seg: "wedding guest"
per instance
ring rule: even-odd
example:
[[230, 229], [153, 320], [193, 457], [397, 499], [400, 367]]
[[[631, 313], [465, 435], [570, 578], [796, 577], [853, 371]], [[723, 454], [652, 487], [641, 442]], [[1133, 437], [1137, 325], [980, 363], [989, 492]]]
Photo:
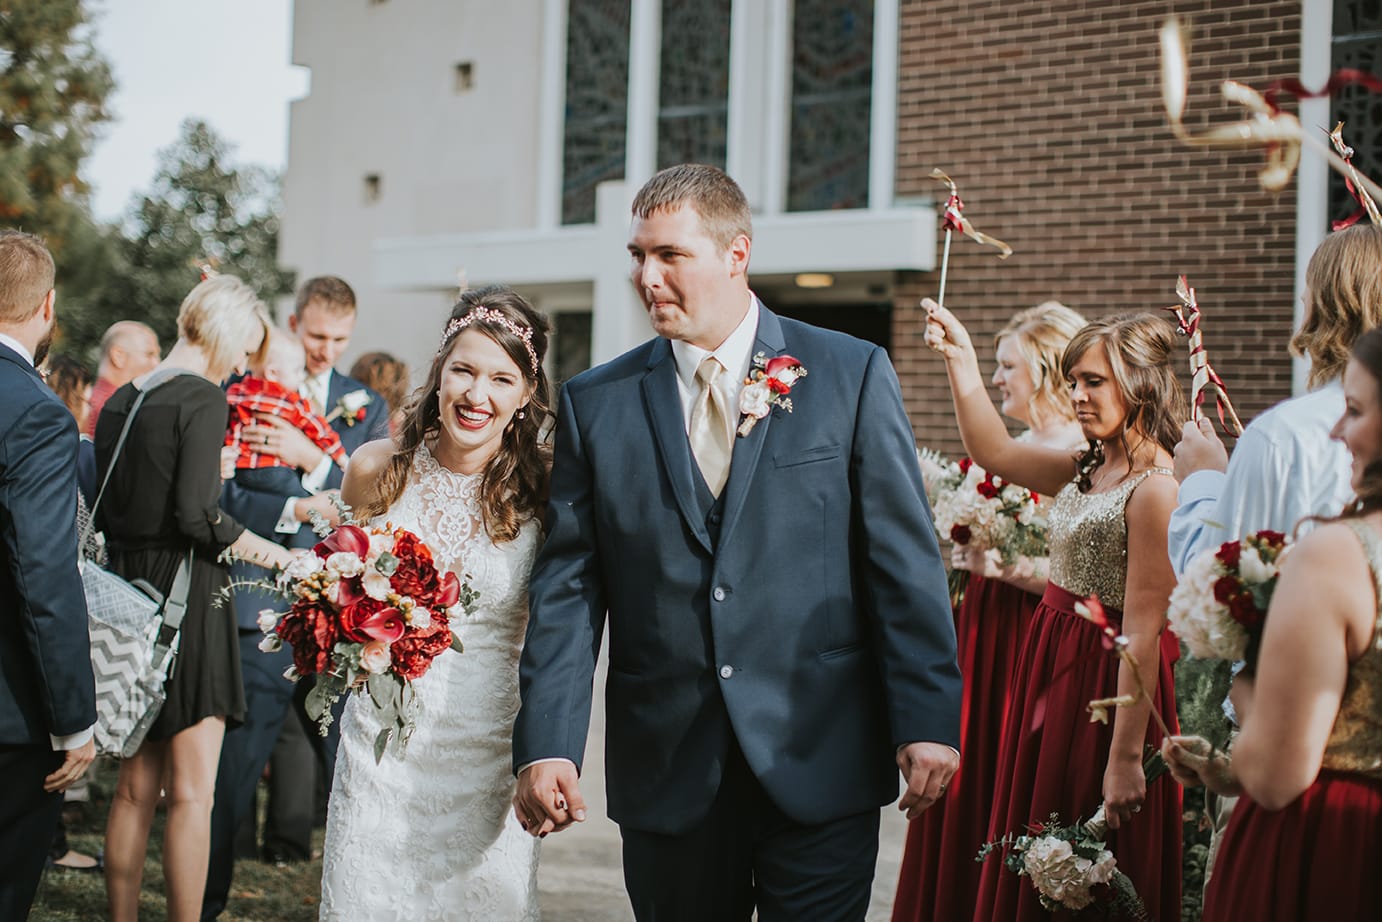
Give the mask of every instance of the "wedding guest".
[[[973, 542], [952, 547], [952, 568], [969, 572], [964, 598], [956, 614], [959, 665], [964, 681], [960, 748], [965, 756], [944, 797], [910, 824], [893, 909], [894, 922], [961, 918], [973, 908], [982, 867], [973, 859], [984, 840], [997, 772], [1000, 739], [1012, 695], [1010, 681], [1029, 621], [1047, 583], [1048, 559], [1023, 557], [1005, 566], [996, 552]], [[1031, 444], [1070, 451], [1084, 443], [1060, 368], [1061, 353], [1085, 321], [1080, 315], [1059, 303], [1050, 302], [1017, 313], [997, 335], [993, 384], [1000, 390], [1003, 414], [1030, 427], [1020, 438]]]
[[98, 417], [106, 401], [119, 388], [130, 381], [151, 371], [159, 362], [160, 346], [155, 332], [146, 324], [135, 321], [119, 321], [108, 328], [101, 340], [100, 349], [101, 356], [97, 371], [97, 379], [93, 387], [87, 423], [82, 432], [90, 438], [94, 437]]
[[[1152, 703], [1144, 698], [1117, 710], [1110, 724], [1091, 722], [1086, 706], [1090, 700], [1137, 693], [1138, 685], [1131, 668], [1102, 649], [1103, 632], [1075, 612], [1077, 601], [1096, 594], [1126, 637], [1160, 713], [1173, 725], [1175, 710], [1171, 665], [1177, 653], [1173, 637], [1164, 632], [1167, 602], [1175, 581], [1166, 550], [1166, 529], [1176, 490], [1169, 464], [1186, 406], [1173, 368], [1181, 348], [1171, 324], [1151, 314], [1121, 314], [1091, 322], [1072, 338], [1062, 357], [1061, 370], [1088, 447], [1080, 451], [1032, 445], [1011, 438], [985, 392], [968, 332], [948, 310], [927, 299], [927, 344], [945, 358], [961, 435], [972, 458], [989, 472], [1055, 498], [1047, 513], [1050, 542], [1050, 578], [1018, 657], [1012, 683], [1024, 693], [1008, 710], [987, 837], [992, 840], [1058, 814], [1067, 822], [1088, 817], [1103, 801], [1111, 830], [1107, 844], [1156, 919], [1180, 913], [1180, 790], [1169, 783], [1148, 787], [1142, 765], [1144, 745], [1160, 745], [1161, 735], [1149, 719]], [[1036, 920], [1049, 918], [1032, 887], [993, 858], [983, 866], [974, 920]]]
[[90, 401], [93, 388], [93, 377], [91, 372], [83, 363], [68, 355], [50, 356], [46, 365], [46, 382], [73, 415], [81, 434], [78, 449], [77, 471], [79, 490], [88, 508], [94, 504], [96, 485], [95, 454], [93, 441], [86, 434], [88, 419], [91, 415]]
[[284, 566], [293, 559], [291, 552], [250, 532], [220, 509], [220, 456], [228, 407], [220, 383], [261, 349], [268, 326], [266, 309], [246, 283], [222, 274], [199, 283], [185, 298], [178, 313], [178, 340], [157, 369], [174, 376], [148, 392], [112, 469], [112, 455], [129, 412], [148, 376], [135, 379], [110, 397], [98, 422], [96, 440], [98, 468], [112, 471], [96, 517], [109, 542], [112, 569], [127, 579], [144, 578], [166, 596], [180, 563], [193, 553], [190, 587], [175, 666], [166, 686], [167, 699], [139, 751], [121, 763], [105, 839], [108, 900], [113, 922], [136, 919], [147, 842], [156, 806], [166, 797], [167, 817], [163, 853], [169, 921], [191, 922], [199, 917], [208, 858], [210, 817], [217, 761], [224, 729], [243, 720], [244, 708], [235, 625], [230, 608], [215, 605], [215, 597], [229, 586], [229, 570], [219, 559], [224, 551], [262, 566]]
[[351, 368], [349, 376], [379, 393], [388, 404], [390, 435], [396, 436], [403, 419], [404, 404], [409, 392], [409, 370], [405, 363], [386, 352], [369, 352], [360, 356]]
[[22, 920], [28, 916], [63, 803], [62, 792], [80, 778], [94, 757], [95, 694], [87, 632], [87, 610], [77, 566], [76, 477], [77, 430], [74, 420], [35, 369], [51, 343], [55, 317], [54, 262], [40, 239], [14, 230], [0, 232], [0, 402], [0, 627], [0, 814], [0, 920]]
[[1342, 378], [1345, 408], [1330, 433], [1351, 453], [1350, 481], [1357, 495], [1340, 516], [1310, 532], [1286, 555], [1265, 623], [1250, 703], [1230, 757], [1197, 737], [1173, 737], [1162, 745], [1176, 778], [1187, 784], [1204, 784], [1226, 796], [1242, 795], [1228, 825], [1204, 905], [1205, 922], [1251, 919], [1263, 922], [1316, 919], [1374, 919], [1382, 917], [1382, 877], [1370, 872], [1382, 861], [1382, 523], [1382, 331], [1374, 330], [1358, 338]]

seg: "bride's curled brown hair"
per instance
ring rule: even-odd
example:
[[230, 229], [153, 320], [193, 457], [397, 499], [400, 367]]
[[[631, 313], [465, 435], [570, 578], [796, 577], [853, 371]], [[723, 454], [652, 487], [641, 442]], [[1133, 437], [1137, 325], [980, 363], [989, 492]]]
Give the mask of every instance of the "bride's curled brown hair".
[[397, 438], [397, 447], [382, 474], [374, 503], [359, 511], [362, 519], [381, 514], [402, 496], [415, 453], [424, 442], [436, 441], [441, 431], [438, 394], [445, 363], [456, 340], [463, 330], [478, 330], [502, 347], [522, 373], [531, 393], [527, 406], [513, 417], [503, 435], [501, 445], [484, 470], [480, 491], [481, 520], [490, 538], [497, 543], [513, 540], [526, 520], [539, 515], [546, 500], [550, 463], [550, 448], [544, 438], [544, 427], [550, 415], [550, 387], [543, 365], [548, 345], [549, 321], [512, 288], [496, 285], [464, 291], [450, 314], [424, 384], [409, 399]]
[[[1337, 518], [1341, 520], [1361, 516], [1382, 509], [1382, 458], [1372, 458], [1366, 463], [1354, 499]], [[1376, 328], [1358, 337], [1350, 352], [1350, 360], [1368, 372], [1378, 392], [1378, 399], [1382, 401], [1382, 328]]]

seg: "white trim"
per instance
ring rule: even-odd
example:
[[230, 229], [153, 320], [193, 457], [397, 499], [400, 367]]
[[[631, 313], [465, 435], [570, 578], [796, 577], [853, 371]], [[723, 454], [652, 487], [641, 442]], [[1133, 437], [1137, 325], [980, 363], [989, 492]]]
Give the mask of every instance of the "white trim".
[[751, 208], [756, 210], [761, 208], [761, 163], [752, 155], [756, 147], [754, 94], [749, 89], [761, 84], [754, 78], [756, 66], [762, 68], [759, 56], [754, 53], [756, 45], [761, 48], [761, 38], [753, 39], [760, 30], [753, 28], [752, 13], [761, 13], [761, 7], [752, 0], [731, 0], [725, 171], [736, 180], [745, 193]]
[[874, 0], [872, 81], [870, 112], [869, 190], [868, 205], [869, 209], [884, 209], [891, 206], [895, 190], [895, 164], [897, 145], [897, 96], [899, 73], [899, 13], [898, 0]]
[[[1330, 168], [1322, 157], [1306, 149], [1297, 168], [1295, 299], [1293, 330], [1299, 328], [1304, 319], [1305, 272], [1311, 256], [1327, 234], [1328, 218], [1328, 180]], [[1302, 0], [1302, 24], [1300, 38], [1300, 80], [1308, 87], [1320, 87], [1327, 81], [1331, 70], [1333, 31], [1332, 20], [1333, 0]], [[1322, 125], [1329, 129], [1330, 102], [1327, 98], [1302, 100], [1299, 105], [1299, 118], [1303, 130], [1312, 132]], [[1292, 362], [1292, 393], [1298, 395], [1306, 392], [1310, 365], [1308, 359], [1298, 358]]]
[[565, 120], [565, 97], [568, 0], [543, 0], [542, 17], [542, 70], [540, 84], [535, 226], [543, 231], [560, 227], [563, 178], [563, 163]]
[[766, 77], [764, 84], [764, 107], [762, 157], [762, 215], [781, 214], [785, 209], [790, 148], [793, 0], [765, 0], [767, 7], [767, 41], [764, 50]]
[[632, 0], [630, 30], [628, 100], [627, 104], [625, 182], [637, 189], [656, 171], [660, 80], [661, 0]]

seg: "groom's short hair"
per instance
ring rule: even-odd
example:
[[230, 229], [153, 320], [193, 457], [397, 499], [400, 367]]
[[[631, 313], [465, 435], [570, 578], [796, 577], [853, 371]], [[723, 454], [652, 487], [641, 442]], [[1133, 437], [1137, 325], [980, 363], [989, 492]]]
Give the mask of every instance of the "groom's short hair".
[[692, 206], [700, 217], [703, 230], [724, 251], [738, 235], [752, 239], [751, 211], [744, 193], [735, 181], [717, 167], [703, 164], [680, 164], [659, 171], [639, 190], [632, 204], [633, 217], [646, 218], [656, 213], [672, 210], [684, 204]]

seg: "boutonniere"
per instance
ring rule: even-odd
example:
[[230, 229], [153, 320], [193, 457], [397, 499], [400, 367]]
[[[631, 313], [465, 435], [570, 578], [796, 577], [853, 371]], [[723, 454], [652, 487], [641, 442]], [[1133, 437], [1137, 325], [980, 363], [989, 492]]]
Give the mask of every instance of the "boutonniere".
[[338, 418], [343, 419], [348, 427], [352, 427], [358, 422], [363, 422], [367, 414], [366, 407], [374, 401], [368, 391], [363, 388], [349, 392], [341, 397], [331, 412], [324, 418], [328, 424]]
[[759, 420], [767, 416], [774, 405], [790, 413], [793, 409], [792, 400], [788, 397], [795, 382], [806, 375], [807, 371], [797, 358], [784, 354], [768, 360], [762, 352], [754, 356], [751, 368], [740, 397], [741, 418], [737, 431], [739, 437], [747, 436]]

